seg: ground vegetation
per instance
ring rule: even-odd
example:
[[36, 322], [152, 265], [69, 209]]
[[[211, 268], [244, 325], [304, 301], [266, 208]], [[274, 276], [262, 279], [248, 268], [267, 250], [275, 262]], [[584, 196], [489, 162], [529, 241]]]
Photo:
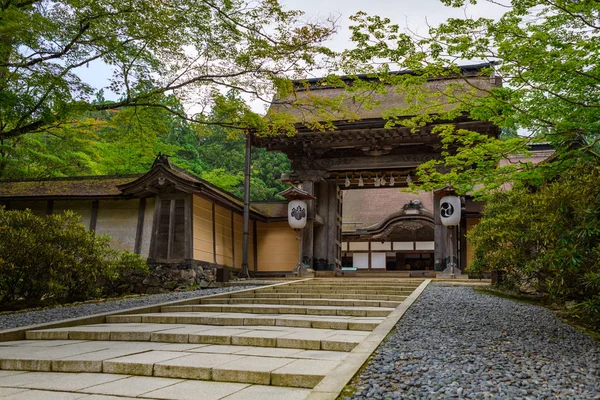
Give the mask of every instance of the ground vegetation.
[[103, 294], [103, 289], [110, 286], [105, 284], [117, 280], [126, 271], [142, 273], [148, 271], [148, 267], [139, 255], [111, 249], [109, 237], [96, 235], [81, 224], [79, 216], [71, 212], [41, 216], [34, 215], [31, 210], [10, 210], [0, 207], [0, 307], [19, 307], [44, 304], [60, 303], [97, 297]]

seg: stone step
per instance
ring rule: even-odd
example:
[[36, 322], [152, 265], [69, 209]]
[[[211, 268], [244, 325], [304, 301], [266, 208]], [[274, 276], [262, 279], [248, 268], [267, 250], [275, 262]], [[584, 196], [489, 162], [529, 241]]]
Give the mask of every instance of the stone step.
[[383, 284], [369, 284], [371, 283], [361, 284], [349, 285], [341, 283], [313, 284], [292, 283], [290, 284], [278, 287], [303, 287], [326, 288], [332, 288], [355, 289], [361, 289], [365, 288], [372, 289], [396, 289], [400, 288], [407, 289], [413, 289], [419, 286], [419, 284], [389, 284], [391, 283]]
[[259, 290], [255, 291], [255, 294], [270, 293], [300, 293], [309, 294], [313, 293], [318, 294], [338, 294], [359, 295], [363, 294], [368, 295], [402, 295], [409, 296], [414, 290], [380, 290], [372, 289], [374, 290], [364, 289], [342, 290], [335, 289], [331, 290], [321, 289], [306, 288], [284, 287], [266, 290], [268, 289]]
[[308, 388], [314, 387], [325, 375], [339, 364], [347, 356], [347, 352], [223, 345], [182, 344], [170, 345], [155, 343], [101, 342], [61, 341], [61, 346], [52, 346], [52, 341], [36, 341], [35, 346], [31, 346], [31, 341], [13, 342], [12, 348], [0, 347], [0, 363], [4, 371], [27, 371], [97, 373], [199, 380]]
[[195, 305], [167, 306], [161, 307], [161, 312], [221, 312], [238, 313], [269, 314], [291, 314], [324, 315], [350, 316], [361, 317], [387, 317], [395, 308], [377, 307], [347, 307], [325, 306], [297, 306], [291, 305], [287, 306], [260, 304], [245, 305], [235, 304], [197, 304]]
[[106, 323], [146, 323], [179, 324], [191, 324], [221, 326], [275, 326], [325, 329], [371, 331], [385, 319], [381, 317], [362, 317], [283, 314], [272, 315], [262, 314], [228, 313], [220, 313], [182, 312], [178, 313], [158, 313], [106, 316]]
[[263, 292], [251, 293], [247, 292], [245, 293], [237, 293], [215, 296], [211, 298], [252, 298], [257, 297], [266, 299], [267, 298], [297, 298], [320, 299], [343, 299], [366, 300], [397, 301], [404, 301], [409, 295], [396, 295], [350, 294], [324, 293], [280, 292]]
[[75, 340], [108, 341], [154, 342], [232, 345], [338, 351], [350, 351], [370, 333], [365, 331], [323, 329], [271, 326], [237, 326], [217, 327], [213, 326], [180, 324], [124, 323], [117, 324], [105, 323], [105, 324], [27, 331], [26, 338], [30, 340]]
[[191, 399], [214, 400], [218, 399], [237, 400], [250, 400], [254, 399], [269, 400], [305, 400], [310, 393], [310, 389], [220, 382], [111, 374], [93, 373], [32, 372], [16, 371], [0, 371], [0, 396], [16, 400], [121, 400], [148, 399], [163, 399], [178, 400]]
[[297, 305], [320, 306], [341, 306], [343, 307], [352, 306], [383, 307], [394, 308], [401, 304], [401, 301], [362, 300], [350, 299], [320, 299], [298, 298], [263, 298], [259, 297], [245, 298], [238, 297], [240, 298], [210, 298], [201, 300], [201, 304], [255, 304], [278, 305]]

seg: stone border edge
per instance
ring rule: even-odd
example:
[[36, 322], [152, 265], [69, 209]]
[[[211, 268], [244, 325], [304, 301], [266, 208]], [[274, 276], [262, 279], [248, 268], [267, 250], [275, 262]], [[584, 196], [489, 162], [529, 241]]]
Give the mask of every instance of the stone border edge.
[[[57, 321], [9, 329], [0, 331], [0, 342], [21, 340], [25, 340], [25, 335], [27, 331], [45, 329], [60, 328], [84, 325], [93, 324], [101, 324], [106, 322], [106, 316], [123, 315], [138, 313], [147, 313], [160, 312], [160, 307], [167, 306], [195, 304], [198, 300], [212, 298], [235, 293], [250, 292], [259, 288], [255, 288], [241, 289], [241, 290], [195, 297], [187, 299], [160, 303], [148, 306], [144, 306], [86, 316]], [[260, 286], [260, 288], [275, 287], [310, 280], [314, 278], [306, 278], [268, 285]]]
[[391, 331], [406, 312], [423, 292], [432, 280], [428, 278], [419, 286], [380, 324], [373, 330], [369, 336], [355, 347], [334, 370], [327, 374], [319, 384], [312, 389], [306, 400], [336, 400], [345, 387], [352, 379], [371, 355]]

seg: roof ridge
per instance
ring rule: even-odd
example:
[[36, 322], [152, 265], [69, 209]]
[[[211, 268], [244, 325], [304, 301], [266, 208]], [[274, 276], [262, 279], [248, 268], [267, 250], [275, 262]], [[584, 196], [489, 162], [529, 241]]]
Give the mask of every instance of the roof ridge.
[[139, 173], [134, 174], [122, 174], [100, 175], [73, 176], [63, 177], [32, 178], [10, 179], [0, 179], [0, 183], [34, 182], [55, 181], [85, 180], [109, 179], [126, 178], [137, 178], [145, 174]]

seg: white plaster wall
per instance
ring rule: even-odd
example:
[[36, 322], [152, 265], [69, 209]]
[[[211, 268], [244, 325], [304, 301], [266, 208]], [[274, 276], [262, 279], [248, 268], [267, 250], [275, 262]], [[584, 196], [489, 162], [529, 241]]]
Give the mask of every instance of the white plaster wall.
[[386, 253], [371, 253], [371, 268], [374, 269], [386, 269]]
[[353, 266], [354, 268], [363, 269], [368, 269], [368, 260], [369, 254], [367, 253], [353, 253]]
[[90, 226], [91, 213], [92, 209], [92, 200], [56, 200], [54, 202], [53, 213], [60, 214], [67, 210], [70, 210], [78, 214], [82, 217], [81, 222], [88, 230]]
[[154, 216], [155, 198], [146, 198], [146, 206], [144, 216], [144, 223], [143, 228], [142, 241], [140, 251], [140, 255], [145, 258], [149, 257], [149, 252], [152, 233], [153, 219]]
[[96, 234], [101, 235], [107, 234], [112, 237], [111, 246], [116, 249], [127, 250], [133, 252], [135, 243], [138, 215], [139, 199], [131, 200], [103, 200], [99, 202], [98, 216], [96, 226]]

